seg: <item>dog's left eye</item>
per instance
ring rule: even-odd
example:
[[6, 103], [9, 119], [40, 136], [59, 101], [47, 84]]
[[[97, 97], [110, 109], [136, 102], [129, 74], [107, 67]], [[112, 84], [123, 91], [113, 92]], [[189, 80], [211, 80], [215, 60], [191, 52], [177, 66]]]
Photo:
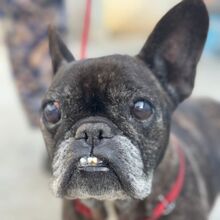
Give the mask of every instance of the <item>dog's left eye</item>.
[[44, 111], [43, 109], [44, 118], [48, 123], [55, 124], [61, 119], [60, 105], [59, 103], [55, 101], [56, 102], [49, 103], [45, 106]]
[[153, 109], [151, 103], [147, 101], [142, 100], [144, 101], [139, 101], [135, 102], [131, 109], [131, 111], [133, 115], [134, 116], [138, 119], [141, 120], [145, 120], [149, 118], [152, 114], [153, 113]]

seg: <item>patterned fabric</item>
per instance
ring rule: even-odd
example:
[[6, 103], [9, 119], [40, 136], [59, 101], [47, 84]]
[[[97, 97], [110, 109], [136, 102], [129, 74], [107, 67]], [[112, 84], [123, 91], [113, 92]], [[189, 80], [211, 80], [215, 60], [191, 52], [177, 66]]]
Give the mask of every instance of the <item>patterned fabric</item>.
[[64, 33], [65, 29], [65, 14], [62, 0], [0, 0], [0, 15], [10, 20], [6, 35], [6, 42], [8, 46], [14, 78], [23, 104], [30, 120], [31, 124], [35, 126], [39, 124], [39, 112], [41, 100], [51, 80], [51, 66], [48, 53], [47, 30], [48, 24], [53, 24], [58, 27], [60, 32]]

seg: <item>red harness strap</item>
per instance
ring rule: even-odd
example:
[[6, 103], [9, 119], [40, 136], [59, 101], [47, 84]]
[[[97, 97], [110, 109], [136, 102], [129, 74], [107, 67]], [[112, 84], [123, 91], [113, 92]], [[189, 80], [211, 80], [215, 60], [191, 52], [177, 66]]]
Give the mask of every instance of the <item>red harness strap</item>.
[[93, 215], [92, 214], [92, 210], [84, 204], [78, 199], [77, 199], [73, 201], [73, 206], [75, 211], [87, 219], [92, 219]]

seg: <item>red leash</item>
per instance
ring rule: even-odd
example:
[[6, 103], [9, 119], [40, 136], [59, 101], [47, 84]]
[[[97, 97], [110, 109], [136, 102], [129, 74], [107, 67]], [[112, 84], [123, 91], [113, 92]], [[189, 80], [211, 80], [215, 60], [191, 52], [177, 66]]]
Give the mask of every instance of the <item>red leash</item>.
[[86, 58], [87, 54], [88, 38], [90, 28], [91, 14], [91, 10], [92, 0], [86, 0], [86, 7], [84, 21], [82, 36], [81, 40], [80, 57], [82, 59]]

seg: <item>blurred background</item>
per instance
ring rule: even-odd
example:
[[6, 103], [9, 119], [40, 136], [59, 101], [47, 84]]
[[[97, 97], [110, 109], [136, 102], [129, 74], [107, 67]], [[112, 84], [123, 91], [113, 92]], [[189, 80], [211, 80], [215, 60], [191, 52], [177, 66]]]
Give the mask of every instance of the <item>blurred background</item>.
[[[55, 24], [63, 36], [77, 59], [80, 57], [80, 48], [86, 0], [0, 0], [0, 101], [0, 113], [1, 117], [0, 130], [0, 218], [4, 220], [46, 220], [50, 219], [59, 220], [61, 211], [61, 201], [53, 197], [49, 189], [49, 176], [45, 169], [46, 151], [38, 126], [40, 101], [50, 82], [52, 76], [47, 43], [47, 24]], [[91, 57], [102, 56], [107, 54], [118, 53], [134, 55], [138, 53], [157, 21], [174, 5], [180, 1], [174, 0], [96, 0], [92, 0], [92, 6], [91, 23], [87, 56]], [[207, 0], [206, 4], [210, 13], [210, 29], [206, 47], [198, 68], [194, 96], [205, 96], [220, 100], [220, 0]], [[220, 202], [218, 202], [209, 220], [220, 220]]]

